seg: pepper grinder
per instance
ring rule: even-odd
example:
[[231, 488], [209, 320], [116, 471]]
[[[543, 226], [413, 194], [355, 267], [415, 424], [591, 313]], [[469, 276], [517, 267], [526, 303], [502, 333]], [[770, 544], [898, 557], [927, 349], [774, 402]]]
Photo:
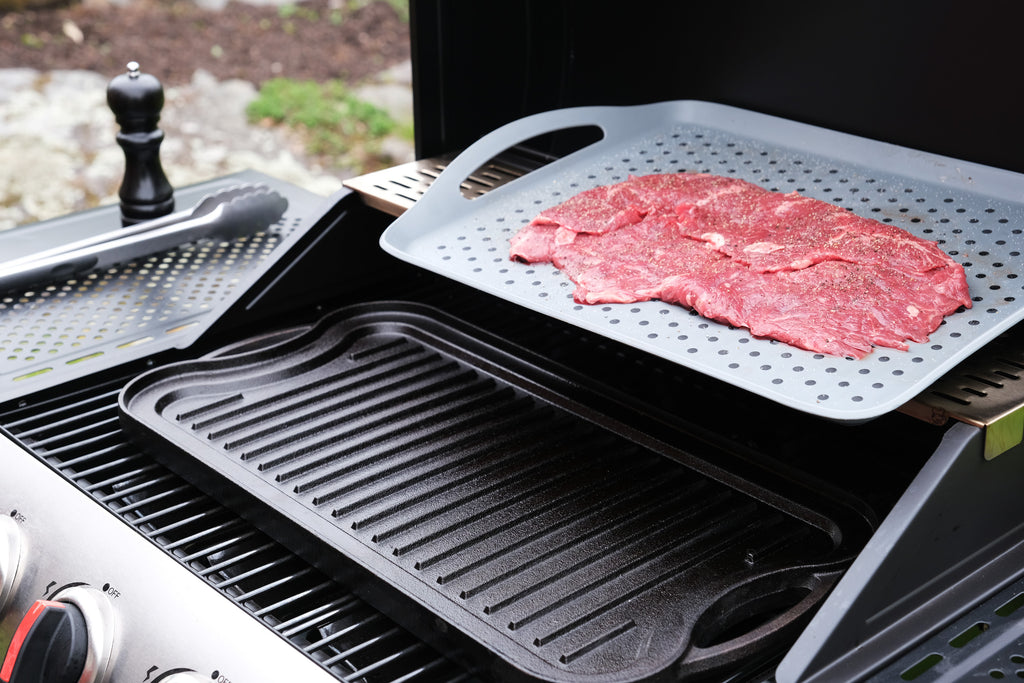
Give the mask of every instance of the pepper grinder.
[[107, 102], [121, 128], [116, 138], [125, 155], [125, 173], [119, 192], [122, 224], [126, 226], [167, 215], [174, 210], [173, 190], [162, 168], [159, 157], [159, 149], [165, 135], [157, 126], [164, 101], [164, 93], [160, 81], [154, 76], [141, 73], [137, 61], [127, 63], [127, 72], [113, 78], [107, 86]]

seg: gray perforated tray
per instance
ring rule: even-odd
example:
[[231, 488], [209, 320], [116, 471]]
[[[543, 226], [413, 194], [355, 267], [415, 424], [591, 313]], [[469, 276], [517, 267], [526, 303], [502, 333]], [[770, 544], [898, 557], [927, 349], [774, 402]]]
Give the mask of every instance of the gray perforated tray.
[[[842, 421], [864, 421], [898, 408], [980, 346], [1024, 317], [1024, 296], [1016, 265], [1024, 246], [1024, 176], [726, 106], [693, 100], [632, 107], [588, 107], [552, 111], [515, 121], [483, 137], [453, 161], [418, 202], [386, 230], [380, 242], [388, 252], [430, 270], [705, 373], [803, 411]], [[861, 361], [817, 354], [749, 335], [747, 331], [712, 322], [677, 306], [656, 302], [587, 306], [572, 301], [573, 284], [550, 264], [523, 265], [508, 260], [509, 239], [540, 211], [586, 189], [638, 175], [681, 171], [707, 172], [740, 177], [775, 191], [794, 191], [827, 201], [934, 241], [965, 267], [974, 307], [949, 316], [927, 344], [911, 344], [908, 352], [879, 348]], [[483, 196], [466, 200], [459, 191], [459, 182], [497, 153], [541, 133], [585, 125], [601, 127], [603, 139]]]
[[[0, 292], [0, 401], [24, 395], [165, 350], [189, 346], [278, 259], [300, 238], [309, 226], [308, 219], [325, 199], [298, 187], [254, 171], [246, 171], [175, 191], [177, 208], [188, 209], [204, 196], [243, 183], [264, 183], [285, 197], [290, 204], [281, 219], [268, 229], [228, 241], [202, 241], [102, 270], [96, 269], [66, 281], [47, 282], [25, 290]], [[117, 228], [121, 218], [116, 205], [0, 232], [0, 254], [13, 258]]]

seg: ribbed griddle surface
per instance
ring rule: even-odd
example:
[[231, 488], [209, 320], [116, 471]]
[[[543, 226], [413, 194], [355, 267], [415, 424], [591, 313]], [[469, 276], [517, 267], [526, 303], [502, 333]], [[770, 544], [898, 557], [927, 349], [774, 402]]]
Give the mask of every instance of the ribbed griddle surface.
[[[776, 498], [710, 467], [703, 473], [681, 463], [688, 454], [638, 434], [597, 405], [613, 405], [583, 386], [460, 331], [426, 309], [387, 305], [337, 312], [303, 334], [270, 348], [163, 367], [137, 378], [121, 394], [122, 419], [131, 431], [152, 442], [172, 467], [187, 470], [229, 499], [243, 498], [250, 515], [276, 527], [278, 537], [323, 561], [326, 545], [462, 633], [476, 662], [497, 658], [494, 670], [542, 680], [568, 680], [597, 675], [618, 681], [694, 673], [762, 651], [818, 603], [844, 560], [841, 529], [824, 512]], [[401, 608], [412, 629], [437, 628]]]

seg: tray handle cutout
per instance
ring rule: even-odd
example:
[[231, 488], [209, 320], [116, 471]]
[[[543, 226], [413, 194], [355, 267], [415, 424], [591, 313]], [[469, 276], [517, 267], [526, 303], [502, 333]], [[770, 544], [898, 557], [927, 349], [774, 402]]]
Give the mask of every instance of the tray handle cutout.
[[533, 173], [558, 173], [563, 164], [571, 164], [576, 154], [584, 150], [599, 152], [603, 149], [614, 150], [627, 140], [643, 135], [663, 116], [666, 103], [636, 107], [606, 106], [578, 107], [548, 111], [518, 119], [494, 130], [473, 143], [455, 158], [437, 178], [419, 201], [393, 224], [392, 228], [397, 228], [401, 223], [429, 215], [432, 223], [455, 220], [466, 216], [473, 211], [473, 202], [489, 199], [503, 194], [504, 186], [472, 201], [465, 198], [460, 189], [463, 181], [504, 151], [545, 134], [574, 129], [593, 128], [599, 129], [601, 136], [599, 140], [586, 145]]
[[604, 131], [597, 125], [586, 125], [566, 128], [535, 136], [498, 153], [461, 180], [460, 186], [461, 194], [468, 199], [478, 199], [503, 186], [517, 181], [521, 178], [559, 159], [573, 154], [603, 139]]

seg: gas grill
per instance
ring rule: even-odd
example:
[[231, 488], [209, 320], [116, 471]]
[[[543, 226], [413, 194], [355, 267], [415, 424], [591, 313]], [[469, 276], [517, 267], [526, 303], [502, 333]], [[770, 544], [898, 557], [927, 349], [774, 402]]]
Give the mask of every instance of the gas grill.
[[[1021, 451], [1024, 356], [1016, 290], [1024, 198], [1017, 92], [995, 96], [987, 64], [1015, 58], [1006, 17], [970, 35], [985, 51], [944, 49], [952, 10], [889, 7], [728, 10], [667, 3], [660, 19], [590, 2], [467, 4], [412, 2], [417, 162], [349, 180], [346, 189], [325, 200], [251, 171], [175, 191], [179, 208], [238, 184], [263, 184], [289, 200], [278, 223], [249, 237], [196, 244], [5, 295], [2, 301], [0, 540], [0, 638], [26, 633], [24, 615], [77, 608], [89, 632], [80, 681], [721, 681], [954, 680], [1024, 676], [1024, 462]], [[507, 261], [507, 238], [536, 207], [627, 173], [710, 170], [816, 196], [935, 239], [968, 271], [975, 305], [906, 353], [879, 348], [865, 361], [828, 358], [764, 340], [658, 303], [586, 309], [570, 305], [556, 273]], [[0, 234], [17, 253], [102, 232], [118, 222], [116, 206]], [[934, 72], [990, 104], [982, 111], [935, 107]], [[876, 69], [870, 81], [842, 80], [856, 69]], [[867, 35], [885, 45], [884, 53], [862, 49]], [[826, 69], [817, 58], [826, 47], [836, 60]]]

